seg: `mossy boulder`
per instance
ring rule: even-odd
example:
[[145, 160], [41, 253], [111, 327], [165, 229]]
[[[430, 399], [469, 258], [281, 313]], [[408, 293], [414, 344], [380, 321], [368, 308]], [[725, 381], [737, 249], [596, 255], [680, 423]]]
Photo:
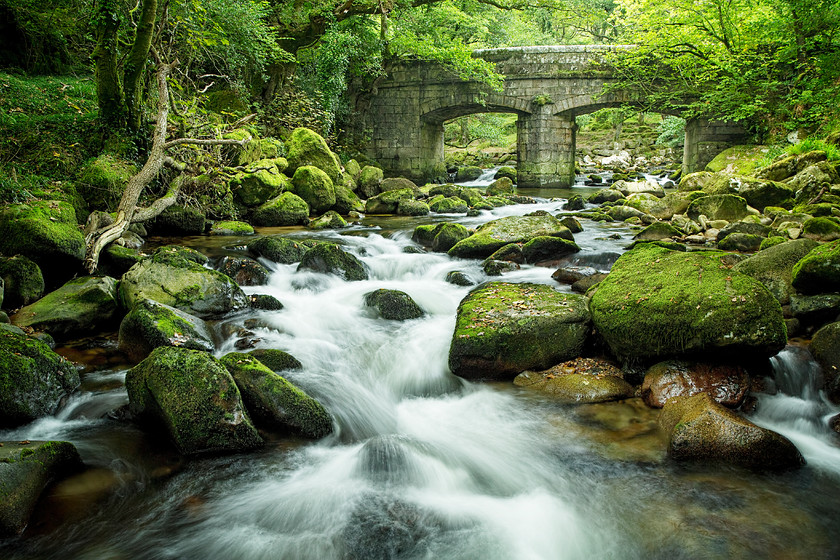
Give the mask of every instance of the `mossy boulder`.
[[660, 197], [650, 194], [634, 194], [629, 196], [624, 204], [630, 206], [646, 214], [649, 214], [660, 220], [669, 220], [676, 214], [681, 214], [685, 212], [692, 200], [703, 195], [695, 190], [694, 192], [673, 192], [667, 193], [664, 197]]
[[33, 303], [24, 307], [12, 317], [12, 322], [19, 327], [30, 327], [36, 330], [47, 332], [58, 340], [76, 335], [83, 336], [108, 330], [115, 325], [118, 318], [119, 307], [117, 295], [117, 280], [110, 277], [81, 277], [69, 281], [61, 287]]
[[456, 323], [449, 354], [449, 367], [454, 374], [469, 379], [510, 379], [522, 371], [529, 369], [544, 369], [559, 362], [577, 357], [581, 353], [590, 325], [586, 301], [583, 296], [558, 292], [549, 286], [525, 283], [521, 284], [490, 282], [475, 289], [462, 300], [458, 308]]
[[456, 174], [456, 181], [461, 182], [466, 182], [475, 180], [479, 178], [483, 172], [482, 168], [475, 166], [462, 166], [457, 169]]
[[747, 208], [746, 200], [739, 196], [728, 194], [711, 195], [698, 198], [692, 201], [689, 205], [686, 213], [692, 220], [697, 220], [700, 215], [704, 215], [710, 220], [718, 220], [737, 221], [742, 219], [750, 214]]
[[370, 198], [366, 201], [365, 210], [367, 214], [396, 214], [400, 201], [404, 199], [410, 200], [414, 200], [414, 194], [412, 189], [402, 189], [383, 192]]
[[350, 159], [345, 165], [345, 172], [352, 178], [355, 183], [360, 178], [361, 172], [361, 167], [359, 163], [354, 159]]
[[765, 156], [767, 148], [760, 145], [737, 145], [726, 149], [721, 152], [710, 161], [706, 166], [706, 170], [714, 172], [723, 172], [731, 174], [747, 175], [751, 175]]
[[19, 442], [2, 442], [0, 449], [0, 538], [16, 536], [24, 530], [39, 498], [51, 482], [82, 469], [83, 465], [81, 458], [75, 446], [71, 443], [63, 441], [23, 441]]
[[[336, 157], [331, 151], [323, 137], [308, 129], [300, 127], [294, 130], [286, 141], [286, 153], [290, 172], [295, 172], [302, 167], [311, 166], [318, 168], [326, 174], [333, 183], [338, 182], [341, 174], [341, 168]], [[315, 211], [320, 212], [329, 207]]]
[[742, 179], [738, 190], [738, 194], [745, 199], [750, 206], [762, 211], [768, 206], [777, 207], [792, 203], [794, 195], [794, 191], [784, 184], [778, 182], [749, 179]]
[[307, 203], [311, 212], [317, 214], [324, 212], [336, 204], [336, 198], [333, 182], [325, 172], [314, 166], [302, 166], [297, 169], [292, 179], [292, 191]]
[[461, 271], [451, 271], [446, 274], [445, 279], [446, 282], [457, 286], [471, 286], [477, 283], [467, 275]]
[[361, 171], [358, 181], [357, 190], [358, 194], [363, 198], [368, 199], [380, 193], [380, 185], [384, 178], [382, 169], [372, 166], [365, 166]]
[[744, 274], [732, 270], [728, 254], [720, 252], [689, 252], [673, 251], [651, 243], [644, 243], [633, 248], [616, 261], [606, 279], [601, 282], [589, 302], [594, 326], [618, 358], [641, 360], [706, 352], [724, 353], [742, 357], [746, 355], [770, 356], [785, 346], [787, 338], [780, 304], [760, 282]]
[[332, 422], [330, 416], [319, 402], [263, 364], [255, 357], [249, 354], [229, 353], [221, 358], [221, 362], [233, 377], [248, 409], [257, 423], [272, 429], [290, 431], [312, 438], [320, 438], [332, 433]]
[[291, 192], [285, 192], [280, 195], [268, 201], [264, 204], [254, 209], [251, 216], [251, 220], [255, 225], [271, 227], [299, 225], [307, 223], [310, 212], [310, 208], [307, 202], [297, 195]]
[[494, 175], [494, 179], [499, 179], [505, 177], [511, 179], [512, 183], [516, 183], [517, 177], [517, 173], [515, 168], [508, 166], [501, 166]]
[[155, 234], [162, 235], [199, 235], [205, 233], [206, 218], [203, 212], [195, 208], [178, 205], [172, 205], [166, 209], [160, 214], [149, 224], [150, 228]]
[[203, 320], [172, 307], [150, 300], [140, 300], [123, 319], [119, 329], [119, 349], [123, 352], [134, 362], [139, 362], [148, 356], [155, 348], [169, 346], [211, 352], [215, 349], [211, 334]]
[[7, 255], [23, 255], [38, 264], [47, 279], [55, 278], [50, 284], [59, 284], [73, 275], [81, 266], [85, 253], [85, 244], [84, 237], [78, 226], [74, 209], [69, 203], [59, 201], [39, 200], [26, 203], [9, 205], [0, 212], [0, 253]]
[[513, 181], [510, 177], [503, 176], [493, 181], [486, 189], [486, 196], [495, 196], [505, 194], [512, 194], [516, 192]]
[[393, 191], [394, 190], [409, 189], [416, 192], [417, 185], [409, 179], [404, 177], [395, 177], [393, 178], [387, 178], [382, 180], [379, 186], [381, 192]]
[[681, 231], [666, 222], [657, 222], [648, 226], [638, 233], [634, 235], [633, 239], [638, 240], [645, 240], [652, 241], [664, 239], [678, 238], [683, 236]]
[[840, 223], [832, 219], [824, 217], [815, 217], [808, 220], [803, 224], [802, 235], [807, 238], [819, 241], [832, 241], [840, 238]]
[[230, 190], [236, 199], [246, 206], [255, 207], [263, 204], [283, 191], [291, 189], [288, 177], [279, 171], [276, 165], [272, 162], [268, 162], [262, 165], [258, 162], [252, 165], [244, 172], [237, 174], [230, 182]]
[[58, 409], [62, 401], [80, 385], [79, 373], [69, 362], [51, 350], [45, 343], [20, 333], [10, 327], [6, 329], [0, 329], [0, 427], [10, 427], [24, 424], [41, 417], [54, 414]]
[[211, 227], [209, 233], [210, 235], [221, 236], [230, 236], [253, 235], [254, 231], [253, 227], [248, 223], [240, 221], [232, 221], [222, 221], [214, 222]]
[[809, 166], [825, 161], [828, 155], [823, 151], [814, 150], [798, 155], [791, 155], [774, 162], [765, 168], [757, 172], [756, 176], [760, 178], [776, 181], [783, 181], [795, 175]]
[[700, 171], [684, 175], [681, 179], [678, 188], [679, 192], [683, 192], [702, 191], [705, 187], [711, 183], [717, 178], [717, 174], [707, 171]]
[[571, 232], [557, 219], [549, 215], [540, 215], [536, 216], [516, 216], [506, 217], [491, 221], [479, 227], [473, 235], [459, 242], [448, 251], [449, 256], [464, 258], [485, 258], [505, 245], [512, 243], [525, 243], [536, 237], [545, 236], [558, 237], [573, 242], [574, 238]]
[[695, 461], [730, 464], [757, 470], [786, 470], [804, 465], [804, 459], [793, 443], [778, 433], [759, 427], [716, 402], [706, 392], [689, 397], [676, 397], [666, 402], [658, 423], [669, 436], [668, 454], [671, 458], [680, 461]]
[[466, 203], [470, 207], [481, 206], [485, 204], [483, 193], [477, 188], [463, 187], [458, 189], [457, 193], [455, 195]]
[[132, 162], [111, 154], [102, 154], [84, 164], [78, 174], [76, 188], [92, 210], [114, 211], [130, 178], [138, 171], [136, 165]]
[[412, 234], [412, 240], [417, 243], [426, 247], [431, 247], [433, 240], [444, 224], [442, 222], [437, 224], [429, 224], [416, 226]]
[[397, 205], [396, 214], [404, 216], [424, 216], [429, 214], [431, 210], [428, 204], [422, 201], [405, 198], [400, 200]]
[[764, 238], [763, 236], [754, 234], [736, 232], [728, 235], [722, 240], [718, 244], [719, 249], [726, 251], [751, 252], [758, 251]]
[[378, 315], [385, 319], [402, 321], [421, 317], [425, 314], [422, 309], [407, 293], [398, 290], [380, 289], [365, 294], [364, 299], [365, 305], [370, 308], [375, 309]]
[[831, 400], [836, 403], [840, 402], [840, 322], [832, 322], [819, 329], [814, 335], [809, 348], [811, 353], [819, 364], [824, 375], [826, 393]]
[[792, 284], [794, 288], [803, 293], [811, 294], [825, 292], [840, 292], [840, 239], [819, 246], [815, 248], [797, 262], [792, 269]]
[[543, 236], [538, 236], [530, 240], [522, 246], [522, 254], [526, 262], [531, 263], [539, 263], [547, 261], [555, 261], [571, 254], [579, 252], [580, 248], [574, 241], [570, 241], [559, 237]]
[[258, 359], [261, 363], [273, 371], [298, 370], [304, 368], [300, 361], [290, 354], [284, 351], [277, 349], [258, 348], [249, 353], [251, 356]]
[[227, 369], [214, 357], [205, 352], [169, 346], [154, 349], [149, 356], [127, 372], [125, 382], [129, 400], [129, 410], [137, 419], [144, 420], [165, 430], [180, 453], [187, 455], [247, 451], [261, 446], [262, 442], [244, 406], [237, 386]]
[[743, 401], [750, 387], [750, 378], [746, 371], [738, 365], [678, 360], [670, 360], [655, 364], [646, 371], [641, 390], [641, 396], [647, 405], [656, 408], [662, 408], [671, 398], [693, 396], [699, 393], [707, 393], [717, 402], [731, 408], [739, 406]]
[[300, 261], [303, 256], [310, 247], [304, 244], [287, 237], [277, 236], [266, 236], [255, 240], [247, 245], [249, 251], [257, 257], [262, 257], [274, 262], [282, 264], [291, 264]]
[[105, 248], [100, 254], [100, 258], [97, 273], [118, 278], [120, 277], [143, 258], [139, 250], [121, 246], [112, 243]]
[[316, 230], [333, 229], [340, 229], [348, 226], [347, 222], [335, 211], [331, 210], [318, 217], [311, 220], [307, 226], [310, 229]]
[[452, 223], [444, 223], [434, 227], [435, 234], [431, 242], [432, 250], [438, 252], [446, 252], [456, 244], [462, 240], [467, 238], [470, 234], [466, 227], [460, 224]]
[[336, 184], [334, 187], [336, 201], [332, 209], [342, 215], [347, 215], [352, 212], [364, 212], [365, 208], [364, 204], [354, 192], [347, 185]]
[[464, 213], [468, 211], [467, 203], [459, 197], [452, 196], [454, 197], [440, 197], [429, 202], [429, 207], [432, 212], [439, 213]]
[[624, 195], [617, 190], [609, 188], [605, 189], [602, 189], [592, 194], [587, 198], [587, 202], [594, 204], [602, 204], [606, 202], [615, 202], [625, 197]]
[[0, 276], [4, 284], [4, 291], [3, 308], [12, 309], [32, 303], [42, 297], [45, 287], [44, 279], [40, 268], [33, 260], [21, 255], [8, 258], [0, 258]]
[[248, 257], [236, 256], [225, 256], [218, 263], [217, 270], [228, 276], [240, 286], [255, 286], [267, 284], [271, 273], [267, 268], [255, 260]]
[[333, 243], [318, 243], [304, 254], [297, 269], [299, 271], [304, 270], [337, 275], [348, 281], [366, 280], [368, 276], [367, 268], [356, 256], [344, 251], [337, 245]]
[[133, 267], [123, 276], [119, 286], [120, 299], [125, 308], [131, 309], [141, 299], [150, 299], [176, 308], [201, 318], [215, 317], [247, 306], [247, 298], [240, 288], [230, 277], [217, 271], [208, 269], [199, 264], [200, 258], [194, 252], [187, 252], [182, 249], [166, 246], [158, 249], [150, 256]]
[[782, 305], [789, 304], [791, 295], [795, 292], [792, 285], [792, 271], [795, 264], [819, 244], [814, 241], [807, 239], [797, 239], [778, 244], [764, 249], [755, 255], [736, 264], [732, 269], [738, 272], [749, 275], [763, 283]]

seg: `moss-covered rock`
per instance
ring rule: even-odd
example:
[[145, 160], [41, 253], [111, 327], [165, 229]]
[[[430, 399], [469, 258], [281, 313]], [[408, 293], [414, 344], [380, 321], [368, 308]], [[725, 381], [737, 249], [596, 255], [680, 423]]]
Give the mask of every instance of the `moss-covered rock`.
[[450, 249], [457, 243], [462, 240], [467, 238], [470, 234], [466, 227], [460, 224], [452, 223], [444, 223], [434, 227], [434, 236], [431, 242], [431, 247], [433, 251], [440, 252], [446, 252]]
[[359, 163], [354, 159], [350, 159], [345, 165], [345, 172], [352, 178], [355, 183], [360, 178], [361, 172], [361, 167]]
[[614, 202], [625, 197], [624, 195], [615, 189], [608, 188], [606, 189], [602, 189], [590, 195], [587, 199], [588, 202], [594, 204], [602, 204], [606, 202]]
[[548, 286], [532, 284], [515, 284], [492, 282], [478, 287], [464, 298], [458, 308], [456, 323], [449, 354], [449, 367], [454, 374], [470, 379], [509, 379], [525, 369], [544, 369], [561, 361], [577, 357], [581, 351], [590, 326], [585, 297], [577, 295], [561, 293]]
[[745, 199], [750, 206], [762, 211], [768, 206], [777, 207], [787, 204], [791, 204], [794, 196], [794, 191], [784, 184], [772, 181], [767, 181], [748, 179], [743, 179], [738, 190], [738, 194]]
[[371, 214], [396, 214], [400, 201], [404, 199], [413, 200], [415, 195], [411, 189], [402, 189], [383, 192], [370, 198], [366, 202], [366, 213]]
[[451, 284], [459, 286], [471, 286], [477, 283], [464, 273], [460, 271], [449, 271], [445, 277], [445, 281]]
[[278, 310], [283, 309], [283, 305], [276, 297], [266, 294], [250, 294], [248, 297], [250, 306], [252, 309], [261, 310]]
[[79, 373], [68, 361], [54, 352], [45, 343], [15, 331], [10, 327], [5, 329], [0, 329], [0, 427], [9, 427], [24, 424], [41, 417], [54, 414], [62, 401], [80, 385]]
[[10, 537], [20, 534], [26, 526], [39, 498], [48, 485], [55, 480], [81, 469], [83, 464], [76, 448], [72, 443], [61, 441], [24, 441], [22, 442], [3, 442], [0, 448], [0, 538]]
[[78, 175], [76, 185], [77, 190], [92, 210], [114, 211], [130, 178], [137, 173], [137, 168], [134, 163], [111, 154], [103, 154], [84, 163]]
[[684, 175], [681, 179], [678, 188], [679, 192], [683, 192], [702, 191], [705, 187], [711, 183], [717, 178], [716, 174], [709, 171], [700, 171]]
[[746, 233], [735, 232], [728, 235], [720, 241], [718, 245], [719, 249], [726, 251], [751, 252], [758, 251], [764, 238], [763, 236]]
[[74, 209], [69, 203], [59, 201], [39, 200], [26, 203], [9, 205], [0, 212], [0, 253], [7, 255], [23, 255], [38, 264], [47, 279], [56, 278], [50, 284], [59, 284], [70, 277], [79, 269], [84, 258], [85, 250], [84, 237], [78, 227]]
[[[301, 127], [294, 130], [286, 141], [286, 151], [288, 163], [288, 171], [295, 172], [303, 166], [313, 166], [324, 172], [330, 179], [334, 183], [339, 181], [341, 170], [338, 160], [329, 148], [325, 140], [318, 134], [306, 128]], [[314, 210], [321, 213], [328, 208]]]
[[255, 240], [247, 245], [249, 251], [257, 257], [263, 257], [274, 262], [282, 264], [291, 264], [300, 261], [303, 256], [310, 247], [304, 244], [289, 238], [280, 236], [266, 236]]
[[318, 243], [303, 255], [297, 270], [309, 270], [322, 273], [338, 275], [348, 281], [366, 280], [368, 276], [367, 268], [357, 257], [344, 251], [337, 245], [333, 243]]
[[356, 194], [347, 185], [337, 184], [334, 187], [336, 201], [332, 209], [342, 215], [347, 215], [351, 212], [364, 212], [365, 206]]
[[324, 212], [336, 204], [336, 198], [333, 182], [327, 174], [318, 168], [313, 166], [304, 166], [297, 168], [292, 179], [292, 191], [307, 203], [312, 213], [318, 214]]
[[211, 334], [203, 320], [166, 305], [149, 300], [140, 300], [123, 319], [119, 329], [119, 349], [135, 362], [143, 360], [156, 348], [164, 346], [182, 347], [187, 349], [211, 352], [215, 349]]
[[494, 175], [494, 179], [499, 179], [505, 177], [510, 179], [515, 184], [517, 180], [517, 173], [515, 168], [508, 166], [501, 166]]
[[690, 203], [686, 213], [692, 220], [697, 220], [700, 215], [704, 215], [710, 220], [718, 220], [737, 221], [749, 215], [746, 201], [741, 197], [729, 194], [711, 195], [698, 198], [694, 200]]
[[634, 388], [623, 379], [623, 372], [609, 362], [590, 358], [578, 358], [539, 372], [526, 371], [518, 375], [514, 380], [515, 385], [542, 392], [566, 402], [581, 403], [598, 403], [629, 398], [634, 395]]
[[258, 161], [243, 172], [236, 175], [229, 183], [230, 190], [236, 199], [246, 206], [251, 207], [259, 206], [284, 191], [290, 189], [290, 183], [288, 177], [281, 172], [273, 162], [269, 161], [261, 165]]
[[217, 269], [218, 270], [232, 279], [240, 286], [255, 286], [267, 284], [271, 273], [267, 268], [258, 262], [248, 257], [230, 256], [225, 256], [219, 262]]
[[624, 204], [630, 206], [646, 214], [649, 214], [660, 220], [669, 220], [676, 214], [684, 213], [693, 199], [700, 197], [703, 194], [694, 190], [693, 192], [673, 192], [667, 193], [664, 197], [660, 197], [650, 194], [634, 194], [629, 196]]
[[149, 224], [150, 228], [155, 234], [162, 235], [198, 235], [203, 234], [205, 230], [206, 218], [203, 212], [195, 208], [178, 205], [172, 205], [166, 209], [151, 222]]
[[262, 446], [262, 442], [242, 402], [238, 388], [227, 369], [209, 353], [168, 346], [154, 349], [149, 356], [127, 372], [125, 381], [129, 399], [129, 410], [138, 418], [164, 428], [180, 453], [188, 455], [246, 451]]
[[422, 201], [405, 198], [404, 199], [400, 199], [397, 205], [396, 214], [404, 216], [421, 216], [428, 215], [431, 210], [428, 204]]
[[747, 175], [751, 175], [765, 156], [767, 148], [759, 145], [737, 145], [726, 149], [713, 158], [706, 166], [706, 170], [714, 172], [723, 172], [731, 174]]
[[47, 332], [57, 339], [67, 338], [75, 335], [84, 336], [108, 330], [117, 322], [119, 308], [117, 296], [117, 280], [110, 277], [81, 277], [69, 281], [61, 287], [33, 303], [24, 307], [11, 318], [14, 324], [21, 327], [30, 327], [36, 330]]
[[316, 230], [333, 229], [339, 229], [348, 227], [347, 222], [335, 211], [331, 210], [318, 217], [311, 220], [307, 226], [310, 229]]
[[358, 181], [358, 194], [365, 199], [370, 198], [380, 193], [380, 185], [384, 178], [384, 175], [382, 169], [372, 166], [365, 166], [361, 171]]
[[495, 260], [489, 257], [482, 262], [482, 269], [487, 276], [501, 276], [505, 273], [521, 269], [520, 264], [510, 261]]
[[536, 237], [545, 236], [558, 237], [573, 242], [574, 238], [571, 232], [557, 219], [549, 215], [537, 216], [512, 216], [491, 221], [479, 227], [473, 235], [459, 242], [448, 251], [449, 256], [464, 258], [485, 258], [505, 245], [512, 243], [524, 243]]
[[814, 335], [811, 341], [810, 348], [811, 353], [820, 365], [825, 379], [825, 387], [826, 393], [831, 400], [836, 403], [840, 402], [840, 322], [832, 322], [819, 329]]
[[40, 268], [33, 260], [21, 255], [8, 258], [0, 258], [0, 276], [4, 284], [4, 294], [3, 307], [7, 309], [14, 309], [20, 306], [29, 304], [42, 297], [45, 287], [44, 279]]
[[382, 180], [379, 187], [381, 192], [384, 192], [396, 190], [409, 189], [413, 191], [416, 191], [418, 187], [414, 182], [407, 178], [403, 177], [396, 177], [392, 178], [387, 178]]
[[750, 377], [742, 367], [736, 365], [676, 360], [671, 360], [654, 364], [647, 370], [641, 390], [641, 396], [648, 406], [662, 408], [671, 398], [692, 396], [704, 392], [717, 402], [729, 407], [737, 407], [742, 403], [750, 387]]
[[815, 248], [797, 262], [792, 269], [792, 286], [801, 292], [806, 293], [836, 292], [840, 290], [840, 239]]
[[566, 256], [580, 251], [580, 247], [574, 242], [559, 237], [543, 236], [539, 236], [533, 238], [522, 246], [522, 254], [526, 262], [531, 263], [538, 263], [546, 261], [554, 261]]
[[260, 361], [263, 365], [276, 372], [290, 370], [298, 370], [304, 368], [300, 361], [290, 354], [284, 351], [277, 349], [269, 349], [261, 348], [251, 351], [250, 355]]
[[459, 197], [443, 197], [429, 202], [429, 207], [432, 212], [441, 213], [464, 213], [468, 211], [467, 203]]
[[99, 265], [97, 269], [97, 273], [118, 278], [120, 277], [143, 258], [139, 250], [121, 246], [114, 244], [110, 244], [104, 249], [100, 255]]
[[788, 238], [773, 234], [766, 238], [762, 240], [759, 251], [761, 251], [786, 242]]
[[148, 258], [131, 268], [123, 277], [119, 287], [120, 300], [126, 308], [131, 309], [139, 300], [150, 299], [171, 306], [201, 318], [215, 317], [247, 306], [247, 298], [238, 285], [229, 277], [215, 270], [209, 270], [194, 260], [199, 258], [181, 249], [168, 246], [160, 248]]
[[457, 169], [456, 176], [456, 181], [461, 182], [466, 182], [475, 180], [479, 178], [483, 172], [483, 171], [480, 167], [467, 165], [468, 166], [462, 166]]
[[840, 238], [840, 224], [833, 219], [825, 217], [815, 217], [808, 220], [803, 224], [802, 235], [807, 238], [819, 241], [832, 241]]
[[757, 177], [774, 181], [783, 181], [792, 177], [809, 166], [826, 160], [827, 156], [825, 152], [821, 151], [812, 151], [801, 154], [788, 156], [780, 160], [774, 162], [765, 168], [760, 170], [756, 174]]
[[613, 266], [609, 275], [598, 286], [590, 301], [593, 324], [616, 356], [623, 359], [646, 359], [712, 351], [740, 356], [751, 355], [769, 356], [784, 347], [787, 338], [780, 304], [758, 280], [732, 270], [725, 252], [679, 252], [646, 243], [637, 246], [620, 257]]
[[422, 317], [424, 313], [420, 306], [406, 293], [398, 290], [380, 289], [365, 294], [364, 299], [364, 303], [368, 307], [376, 310], [379, 316], [385, 319], [402, 321]]
[[512, 194], [516, 192], [512, 179], [504, 176], [495, 180], [486, 188], [486, 196], [495, 196], [505, 194]]
[[794, 290], [792, 286], [792, 271], [795, 264], [817, 246], [816, 242], [806, 239], [799, 239], [785, 242], [765, 249], [753, 256], [735, 265], [733, 270], [750, 276], [762, 282], [779, 301], [783, 305], [789, 303]]
[[635, 235], [634, 235], [633, 239], [638, 240], [656, 240], [676, 238], [682, 237], [682, 232], [666, 222], [657, 222], [647, 227]]
[[219, 221], [213, 223], [210, 229], [210, 235], [223, 236], [233, 236], [250, 235], [254, 234], [254, 229], [250, 224], [240, 221], [232, 221]]
[[332, 432], [332, 422], [330, 416], [319, 402], [260, 362], [257, 358], [249, 354], [231, 353], [221, 357], [221, 362], [234, 378], [249, 411], [257, 422], [273, 429], [287, 430], [313, 438], [321, 438]]
[[285, 192], [253, 210], [251, 218], [252, 222], [256, 225], [270, 227], [300, 225], [307, 222], [310, 212], [310, 208], [306, 201], [297, 195], [291, 192]]
[[758, 470], [783, 470], [803, 466], [804, 460], [794, 445], [782, 435], [757, 426], [716, 402], [706, 392], [690, 397], [676, 397], [666, 402], [659, 420], [660, 425], [669, 435], [668, 453], [671, 458], [681, 461], [698, 461], [730, 464]]

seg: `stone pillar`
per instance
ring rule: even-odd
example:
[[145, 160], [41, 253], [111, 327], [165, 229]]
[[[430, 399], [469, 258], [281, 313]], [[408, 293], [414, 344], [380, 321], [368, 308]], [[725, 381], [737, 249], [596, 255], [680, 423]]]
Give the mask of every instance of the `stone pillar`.
[[574, 117], [553, 114], [554, 105], [550, 103], [543, 105], [535, 105], [533, 113], [521, 115], [517, 122], [517, 136], [518, 186], [528, 188], [556, 188], [569, 187], [574, 183], [575, 153], [575, 136], [576, 128]]
[[719, 153], [727, 148], [745, 142], [746, 132], [742, 126], [734, 122], [718, 121], [710, 121], [702, 119], [692, 119], [686, 121], [685, 132], [685, 139], [682, 169], [683, 176], [693, 172], [700, 171]]

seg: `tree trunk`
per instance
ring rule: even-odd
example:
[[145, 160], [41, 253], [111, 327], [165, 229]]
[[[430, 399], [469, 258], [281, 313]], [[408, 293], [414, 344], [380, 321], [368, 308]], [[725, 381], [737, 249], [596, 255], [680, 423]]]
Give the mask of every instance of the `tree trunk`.
[[126, 123], [125, 102], [120, 77], [118, 59], [118, 31], [120, 24], [119, 16], [107, 1], [99, 1], [95, 18], [96, 30], [96, 46], [91, 57], [95, 63], [99, 117], [103, 125], [107, 128], [123, 128]]
[[140, 19], [135, 34], [135, 38], [125, 63], [124, 68], [125, 100], [127, 112], [128, 125], [130, 129], [136, 131], [140, 129], [142, 112], [141, 102], [143, 75], [148, 58], [154, 33], [154, 27], [157, 17], [158, 0], [143, 0]]

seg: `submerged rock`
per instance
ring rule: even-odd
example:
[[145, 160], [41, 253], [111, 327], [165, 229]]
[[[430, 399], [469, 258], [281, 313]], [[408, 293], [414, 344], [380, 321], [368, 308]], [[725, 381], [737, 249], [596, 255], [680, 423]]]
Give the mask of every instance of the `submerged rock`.
[[129, 398], [129, 409], [136, 417], [163, 427], [169, 435], [179, 452], [188, 455], [207, 453], [236, 452], [249, 450], [262, 446], [262, 440], [254, 427], [244, 406], [238, 389], [230, 373], [218, 360], [205, 352], [167, 346], [155, 349], [150, 355], [127, 373], [125, 382]]
[[396, 290], [380, 289], [366, 294], [365, 293], [364, 300], [366, 306], [376, 309], [379, 315], [385, 319], [402, 321], [422, 317], [425, 313], [410, 296], [404, 292]]
[[466, 296], [459, 305], [455, 328], [449, 354], [449, 366], [454, 374], [471, 379], [509, 379], [525, 369], [543, 369], [559, 362], [577, 357], [581, 352], [589, 327], [589, 316], [585, 298], [579, 295], [562, 293], [544, 285], [491, 282], [479, 287]]
[[225, 256], [219, 263], [218, 270], [229, 277], [241, 286], [254, 286], [267, 284], [271, 273], [267, 268], [258, 262], [247, 257], [243, 257]]
[[357, 257], [342, 250], [338, 245], [331, 243], [318, 243], [306, 252], [302, 258], [297, 270], [308, 270], [341, 276], [348, 281], [366, 280], [368, 276], [367, 268]]
[[661, 408], [672, 398], [682, 396], [693, 396], [699, 393], [707, 393], [717, 402], [731, 408], [739, 406], [743, 401], [750, 387], [750, 377], [742, 367], [735, 365], [680, 361], [668, 361], [655, 364], [646, 372], [640, 394], [647, 405], [656, 408]]
[[716, 402], [705, 392], [691, 397], [676, 397], [666, 403], [660, 417], [660, 425], [669, 435], [668, 455], [674, 459], [682, 461], [699, 461], [731, 464], [758, 470], [782, 470], [800, 467], [806, 462], [791, 441], [775, 432], [759, 427]]
[[606, 361], [589, 358], [578, 358], [539, 372], [527, 371], [520, 374], [513, 380], [515, 385], [543, 392], [565, 401], [579, 403], [591, 403], [604, 402], [629, 398], [634, 395], [634, 388], [623, 379], [623, 372], [614, 365]]

